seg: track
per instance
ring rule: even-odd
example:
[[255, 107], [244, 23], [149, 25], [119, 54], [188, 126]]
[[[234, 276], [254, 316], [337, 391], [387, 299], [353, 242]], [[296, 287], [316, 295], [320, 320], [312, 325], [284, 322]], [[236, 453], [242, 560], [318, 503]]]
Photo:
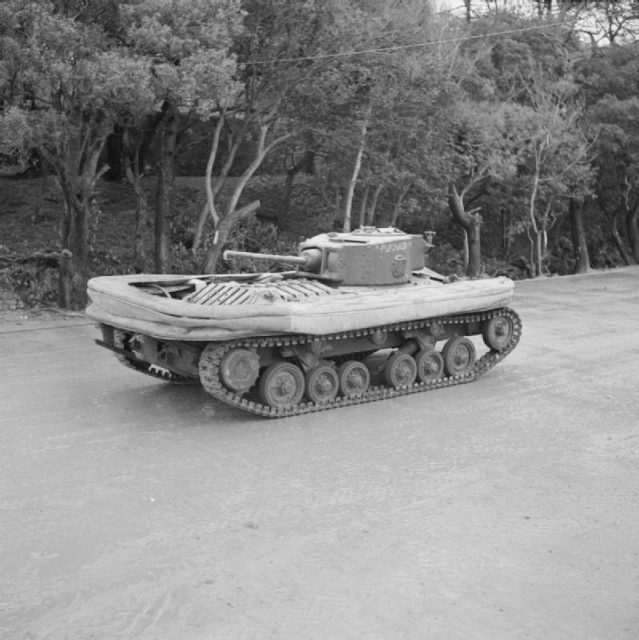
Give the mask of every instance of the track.
[[315, 340], [318, 336], [308, 335], [286, 335], [224, 342], [203, 352], [200, 362], [200, 380], [206, 391], [224, 403], [259, 416], [274, 418], [293, 416], [358, 404], [366, 403], [467, 383], [475, 380], [502, 361], [516, 346], [521, 336], [522, 326], [518, 314], [508, 307], [485, 312], [442, 317], [419, 321], [378, 326], [362, 330], [339, 333], [322, 337], [331, 340], [336, 340], [369, 335], [376, 331], [394, 332], [426, 328], [435, 323], [446, 325], [473, 322], [482, 322], [498, 315], [510, 317], [513, 325], [512, 337], [508, 345], [501, 351], [490, 350], [477, 360], [472, 368], [465, 373], [452, 377], [443, 377], [433, 381], [418, 383], [406, 388], [393, 388], [383, 385], [372, 386], [361, 396], [348, 398], [339, 396], [335, 400], [320, 403], [306, 402], [284, 408], [274, 408], [225, 388], [220, 378], [220, 364], [224, 356], [229, 350], [240, 347], [251, 348], [300, 345]]

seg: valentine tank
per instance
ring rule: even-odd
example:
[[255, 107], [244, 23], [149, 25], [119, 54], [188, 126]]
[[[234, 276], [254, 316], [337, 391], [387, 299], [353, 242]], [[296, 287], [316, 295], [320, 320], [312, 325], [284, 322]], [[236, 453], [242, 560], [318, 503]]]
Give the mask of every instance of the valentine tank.
[[506, 277], [474, 279], [449, 279], [425, 267], [425, 257], [430, 244], [424, 237], [395, 229], [364, 227], [351, 232], [321, 234], [301, 242], [297, 256], [226, 251], [224, 259], [290, 265], [291, 271], [197, 275], [152, 274], [96, 277], [89, 281], [87, 314], [102, 330], [98, 344], [113, 351], [122, 364], [146, 374], [176, 383], [198, 383], [218, 400], [252, 413], [269, 417], [283, 417], [395, 397], [473, 381], [500, 362], [516, 346], [521, 334], [521, 319], [510, 307], [515, 283]]

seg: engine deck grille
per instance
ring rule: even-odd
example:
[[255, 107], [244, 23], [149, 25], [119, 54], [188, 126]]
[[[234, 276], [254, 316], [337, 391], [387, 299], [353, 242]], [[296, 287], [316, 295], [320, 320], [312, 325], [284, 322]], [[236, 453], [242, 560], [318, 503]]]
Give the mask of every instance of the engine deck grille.
[[214, 282], [187, 296], [184, 300], [192, 303], [204, 305], [240, 305], [279, 301], [288, 302], [296, 302], [334, 294], [334, 290], [320, 282], [311, 280], [296, 279], [271, 282], [258, 282], [244, 283], [232, 281], [220, 282]]

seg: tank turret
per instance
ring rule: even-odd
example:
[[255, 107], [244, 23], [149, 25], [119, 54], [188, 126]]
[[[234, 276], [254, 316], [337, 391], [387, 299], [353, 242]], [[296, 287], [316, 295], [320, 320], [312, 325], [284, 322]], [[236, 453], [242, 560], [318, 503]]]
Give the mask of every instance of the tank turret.
[[413, 272], [424, 268], [425, 252], [431, 247], [430, 236], [427, 241], [420, 235], [410, 234], [391, 228], [362, 227], [351, 232], [334, 232], [318, 235], [302, 242], [299, 246], [299, 256], [284, 256], [236, 251], [225, 251], [224, 260], [237, 257], [242, 257], [294, 265], [300, 274], [306, 277], [331, 281], [345, 285], [381, 285], [406, 283], [410, 281]]

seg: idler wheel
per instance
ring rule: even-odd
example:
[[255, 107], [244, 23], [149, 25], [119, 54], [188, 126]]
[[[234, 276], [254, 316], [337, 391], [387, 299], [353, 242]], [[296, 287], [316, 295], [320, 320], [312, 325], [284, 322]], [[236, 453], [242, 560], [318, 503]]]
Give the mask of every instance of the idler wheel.
[[463, 336], [456, 336], [448, 340], [444, 346], [442, 353], [446, 373], [450, 376], [455, 376], [466, 373], [473, 367], [476, 359], [476, 353], [474, 345], [471, 340]]
[[417, 368], [417, 377], [420, 382], [426, 382], [438, 379], [443, 376], [444, 366], [444, 361], [442, 355], [437, 351], [433, 349], [422, 349], [415, 357]]
[[304, 375], [300, 367], [292, 363], [281, 361], [273, 364], [266, 368], [259, 381], [259, 392], [261, 400], [266, 404], [277, 409], [293, 406], [299, 403], [303, 396], [305, 387]]
[[482, 333], [483, 340], [487, 347], [496, 351], [503, 351], [510, 343], [512, 339], [514, 331], [513, 323], [511, 317], [500, 315], [489, 319], [483, 324]]
[[339, 387], [339, 381], [338, 374], [333, 366], [326, 364], [320, 364], [306, 371], [306, 395], [311, 402], [320, 403], [329, 402], [336, 397]]
[[243, 392], [249, 390], [255, 383], [259, 375], [259, 359], [256, 353], [248, 349], [238, 348], [230, 351], [224, 355], [220, 364], [220, 375], [225, 386], [234, 391], [239, 392]]
[[338, 371], [339, 385], [342, 395], [349, 398], [356, 397], [363, 395], [369, 387], [370, 381], [370, 373], [368, 367], [363, 363], [355, 360], [351, 360], [344, 363], [340, 366]]
[[417, 374], [417, 365], [413, 357], [405, 352], [397, 351], [388, 359], [384, 368], [384, 379], [388, 385], [395, 388], [410, 387], [415, 381]]

